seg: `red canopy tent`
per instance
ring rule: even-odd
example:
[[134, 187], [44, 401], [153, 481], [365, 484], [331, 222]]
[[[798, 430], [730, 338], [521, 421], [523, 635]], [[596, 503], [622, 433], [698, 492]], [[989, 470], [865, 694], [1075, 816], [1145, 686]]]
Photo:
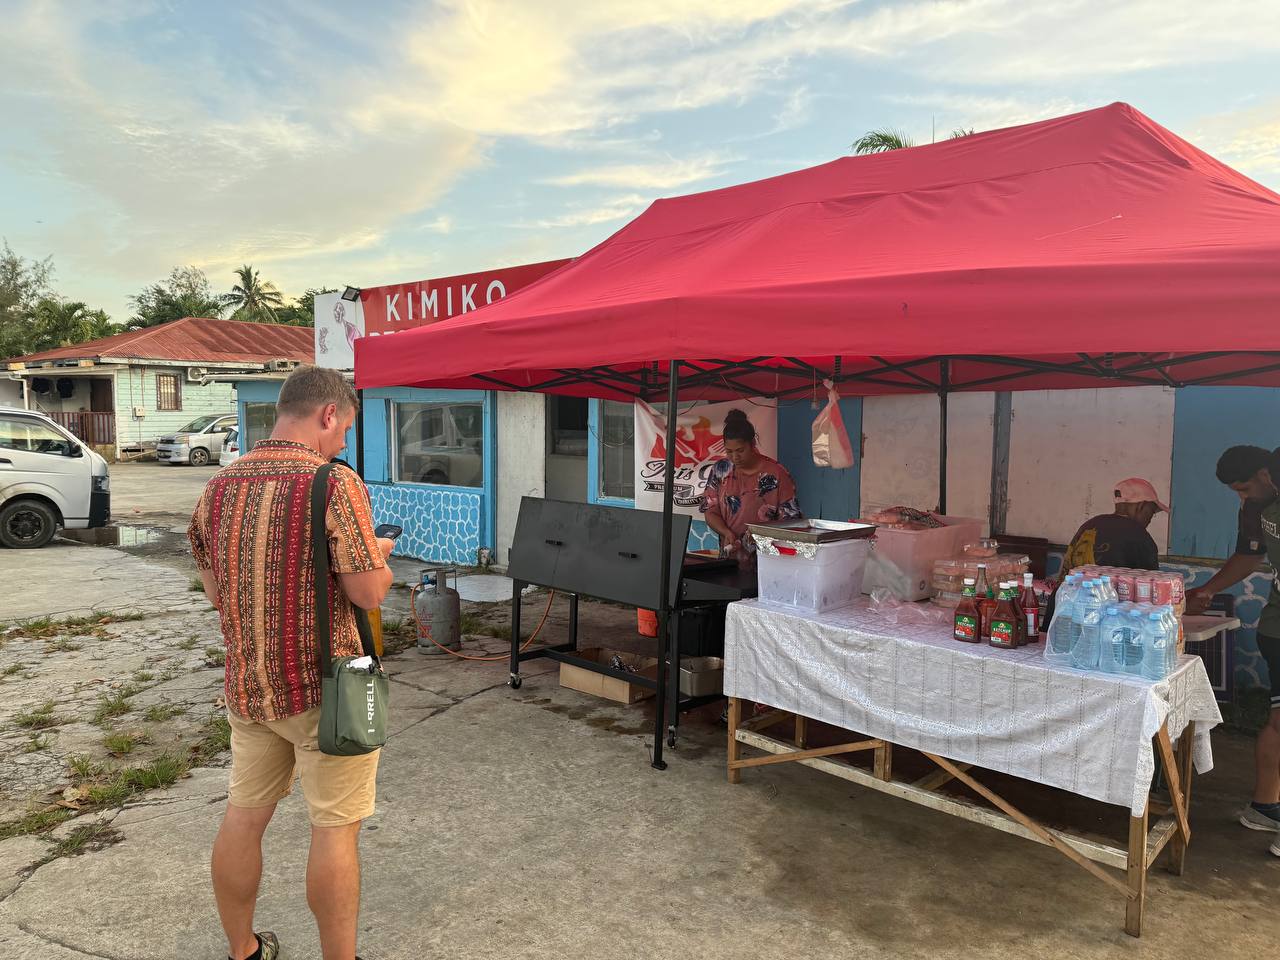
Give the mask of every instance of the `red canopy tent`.
[[1217, 161], [1124, 103], [1065, 117], [872, 156], [850, 157], [762, 181], [657, 202], [615, 235], [562, 269], [499, 303], [450, 321], [356, 344], [356, 379], [361, 388], [396, 385], [530, 390], [619, 399], [662, 396], [668, 362], [682, 360], [681, 397], [721, 399], [748, 394], [788, 395], [809, 392], [815, 377], [834, 375], [845, 394], [1154, 384], [1280, 384], [1280, 196]]
[[[503, 301], [436, 325], [356, 342], [356, 385], [525, 390], [622, 400], [668, 397], [665, 532], [660, 573], [662, 634], [669, 639], [669, 562], [677, 400], [808, 394], [820, 378], [833, 378], [847, 395], [928, 391], [940, 395], [940, 509], [945, 509], [947, 394], [954, 391], [1197, 384], [1280, 385], [1280, 197], [1209, 156], [1124, 103], [1065, 117], [878, 155], [846, 158], [754, 183], [656, 202], [642, 215], [582, 257]], [[665, 666], [659, 670], [654, 766], [661, 761]]]

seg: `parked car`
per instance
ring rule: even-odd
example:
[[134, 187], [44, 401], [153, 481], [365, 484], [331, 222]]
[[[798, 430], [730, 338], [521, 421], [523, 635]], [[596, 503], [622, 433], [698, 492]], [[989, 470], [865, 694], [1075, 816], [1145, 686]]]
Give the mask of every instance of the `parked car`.
[[234, 414], [224, 415], [208, 415], [197, 418], [173, 434], [160, 437], [157, 441], [156, 452], [158, 461], [172, 463], [185, 463], [195, 466], [204, 466], [219, 460], [226, 435], [237, 428], [237, 418]]
[[240, 457], [239, 435], [238, 430], [234, 429], [226, 435], [218, 462], [220, 466], [225, 466], [230, 464]]
[[0, 545], [9, 548], [37, 548], [46, 545], [60, 528], [77, 529], [106, 526], [110, 519], [110, 482], [107, 461], [44, 414], [22, 409], [0, 407]]

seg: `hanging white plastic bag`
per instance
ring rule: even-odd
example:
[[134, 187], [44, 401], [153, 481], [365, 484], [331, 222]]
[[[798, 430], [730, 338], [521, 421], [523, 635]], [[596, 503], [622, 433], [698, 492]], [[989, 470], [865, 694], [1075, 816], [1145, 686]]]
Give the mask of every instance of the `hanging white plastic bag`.
[[812, 449], [815, 466], [842, 469], [853, 467], [854, 457], [849, 437], [845, 427], [839, 405], [839, 397], [832, 380], [823, 380], [828, 392], [828, 402], [812, 424]]

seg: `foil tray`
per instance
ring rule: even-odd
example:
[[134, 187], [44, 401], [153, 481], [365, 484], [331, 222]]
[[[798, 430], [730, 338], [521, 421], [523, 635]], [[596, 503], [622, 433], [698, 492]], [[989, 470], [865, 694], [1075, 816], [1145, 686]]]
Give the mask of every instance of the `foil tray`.
[[844, 522], [815, 519], [802, 519], [769, 524], [748, 524], [748, 531], [757, 537], [790, 543], [821, 544], [853, 539], [863, 539], [873, 536], [877, 528], [875, 524], [859, 522]]

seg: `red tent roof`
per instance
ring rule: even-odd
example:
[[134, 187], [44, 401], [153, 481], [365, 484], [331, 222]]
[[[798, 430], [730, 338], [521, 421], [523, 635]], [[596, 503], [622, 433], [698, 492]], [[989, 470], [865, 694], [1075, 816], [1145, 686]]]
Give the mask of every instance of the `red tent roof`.
[[237, 363], [260, 364], [272, 359], [285, 359], [309, 363], [314, 361], [314, 332], [312, 328], [228, 320], [189, 317], [156, 326], [16, 358], [8, 362], [33, 364], [61, 360], [143, 359], [189, 363]]
[[808, 392], [813, 377], [838, 371], [848, 394], [932, 390], [946, 377], [950, 389], [1041, 388], [1141, 383], [1280, 383], [1280, 196], [1217, 161], [1124, 103], [1065, 117], [877, 155], [846, 158], [754, 183], [656, 202], [644, 214], [573, 263], [508, 298], [460, 319], [356, 344], [356, 384], [521, 389], [610, 397], [656, 393], [669, 360], [691, 361], [684, 395], [711, 398], [749, 393]]

